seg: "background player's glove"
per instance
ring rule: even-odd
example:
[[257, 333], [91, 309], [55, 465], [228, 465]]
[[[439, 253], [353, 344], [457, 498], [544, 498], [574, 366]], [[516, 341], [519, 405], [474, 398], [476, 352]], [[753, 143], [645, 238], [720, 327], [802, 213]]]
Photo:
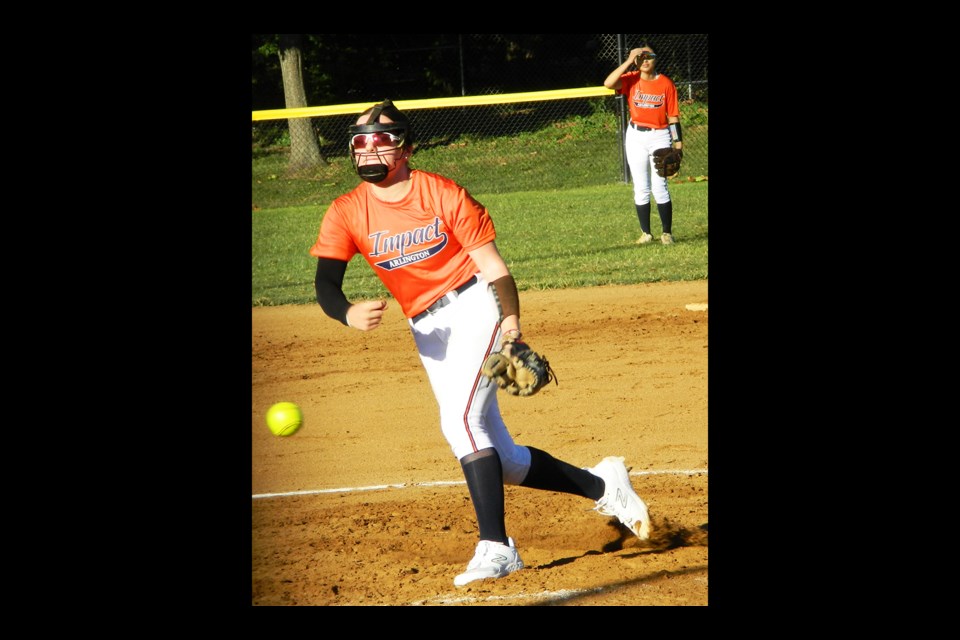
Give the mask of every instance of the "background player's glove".
[[683, 156], [682, 150], [669, 147], [656, 150], [653, 153], [653, 158], [654, 166], [659, 176], [666, 178], [670, 178], [679, 173], [681, 161]]
[[499, 387], [511, 395], [526, 396], [533, 395], [552, 380], [559, 384], [547, 359], [534, 351], [524, 342], [508, 334], [503, 340], [501, 350], [488, 356], [482, 368], [483, 375], [497, 383]]

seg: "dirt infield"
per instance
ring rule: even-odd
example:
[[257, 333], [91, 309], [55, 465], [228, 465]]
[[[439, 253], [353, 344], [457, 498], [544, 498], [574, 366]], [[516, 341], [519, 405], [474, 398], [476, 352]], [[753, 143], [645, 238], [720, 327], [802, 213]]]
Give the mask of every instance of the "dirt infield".
[[[538, 605], [542, 606], [655, 605], [707, 606], [708, 602], [708, 465], [707, 416], [708, 310], [694, 306], [707, 304], [707, 281], [520, 293], [524, 333], [531, 346], [548, 357], [560, 380], [529, 399], [500, 395], [502, 414], [517, 443], [535, 446], [575, 465], [591, 466], [607, 455], [624, 456], [635, 488], [650, 508], [655, 533], [643, 544], [616, 522], [591, 510], [592, 500], [518, 487], [506, 487], [506, 530], [515, 539], [526, 568], [504, 578], [455, 588], [452, 581], [471, 558], [478, 538], [473, 509], [458, 465], [440, 432], [436, 404], [399, 305], [391, 300], [383, 327], [363, 333], [329, 320], [317, 305], [252, 308], [252, 605]], [[297, 402], [305, 413], [305, 425], [296, 435], [275, 438], [263, 422], [267, 408], [277, 401]]]

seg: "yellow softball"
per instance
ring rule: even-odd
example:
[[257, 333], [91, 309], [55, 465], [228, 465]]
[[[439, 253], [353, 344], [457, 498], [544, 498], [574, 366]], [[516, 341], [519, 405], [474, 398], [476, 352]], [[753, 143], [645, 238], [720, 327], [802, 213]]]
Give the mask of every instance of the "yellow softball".
[[290, 402], [279, 402], [270, 407], [266, 415], [266, 422], [272, 433], [277, 436], [289, 436], [297, 432], [303, 424], [303, 415], [301, 409], [297, 404]]

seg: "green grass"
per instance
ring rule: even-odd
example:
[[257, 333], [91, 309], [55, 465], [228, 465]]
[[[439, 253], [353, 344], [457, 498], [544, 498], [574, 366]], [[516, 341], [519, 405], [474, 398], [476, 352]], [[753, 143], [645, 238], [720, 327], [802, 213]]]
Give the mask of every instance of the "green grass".
[[[708, 181], [670, 184], [674, 208], [673, 231], [676, 244], [667, 247], [656, 242], [642, 247], [633, 244], [640, 232], [633, 202], [632, 185], [620, 183], [575, 188], [499, 193], [477, 191], [465, 184], [474, 196], [489, 209], [497, 231], [497, 244], [521, 291], [650, 282], [702, 280], [708, 278]], [[331, 199], [299, 206], [252, 211], [252, 306], [288, 304], [316, 304], [313, 283], [317, 260], [308, 254]], [[367, 299], [389, 295], [363, 259], [356, 255], [346, 271], [343, 290], [349, 300]], [[652, 232], [659, 239], [660, 225], [655, 204], [651, 207]], [[340, 186], [333, 198], [358, 184], [354, 173], [349, 185]]]
[[[622, 181], [621, 144], [614, 114], [601, 111], [588, 116], [578, 116], [552, 123], [540, 130], [499, 137], [461, 135], [452, 140], [420, 140], [410, 165], [414, 168], [441, 174], [461, 184], [475, 194], [498, 194], [522, 191], [543, 191], [615, 184]], [[266, 147], [254, 144], [252, 164], [252, 211], [311, 205], [325, 208], [333, 199], [353, 188], [359, 180], [344, 148], [324, 148], [326, 163], [293, 174], [287, 170], [288, 150], [284, 146]], [[704, 123], [706, 109], [694, 110], [697, 105], [683, 105], [684, 117], [690, 123], [684, 125], [684, 156], [681, 177], [708, 176], [708, 125]], [[286, 128], [285, 120], [274, 126]]]
[[[603, 111], [552, 123], [540, 130], [499, 137], [462, 134], [451, 140], [425, 139], [418, 143], [411, 167], [440, 174], [459, 182], [489, 209], [498, 233], [497, 245], [522, 290], [707, 279], [708, 112], [705, 104], [681, 104], [684, 133], [684, 158], [680, 177], [671, 183], [676, 244], [666, 247], [656, 243], [640, 247], [633, 244], [640, 232], [634, 208], [632, 185], [622, 183], [621, 146], [614, 114]], [[354, 188], [360, 182], [344, 149], [325, 149], [327, 163], [295, 174], [288, 173], [283, 122], [275, 138], [262, 137], [269, 130], [255, 127], [252, 160], [252, 305], [259, 306], [286, 304], [316, 304], [313, 286], [316, 261], [308, 252], [316, 238], [322, 216], [332, 200]], [[349, 299], [377, 298], [389, 294], [362, 258], [357, 255], [345, 273], [344, 290]], [[654, 204], [651, 217], [653, 234], [659, 239], [660, 225]]]

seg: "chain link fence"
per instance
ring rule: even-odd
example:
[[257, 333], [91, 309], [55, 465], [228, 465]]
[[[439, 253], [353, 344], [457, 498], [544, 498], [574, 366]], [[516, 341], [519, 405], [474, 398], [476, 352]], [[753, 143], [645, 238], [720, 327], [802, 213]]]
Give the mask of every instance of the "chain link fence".
[[[532, 190], [550, 190], [630, 181], [622, 148], [628, 110], [622, 96], [606, 95], [596, 97], [406, 110], [418, 138], [411, 167], [444, 174], [477, 194]], [[501, 35], [461, 35], [459, 47], [447, 47], [445, 55], [459, 57], [459, 65], [447, 64], [447, 69], [459, 68], [459, 94], [481, 96], [602, 86], [603, 79], [625, 59], [628, 51], [648, 41], [658, 53], [657, 69], [675, 82], [681, 102], [681, 120], [684, 136], [684, 161], [678, 181], [708, 175], [708, 34], [599, 34], [550, 58], [541, 54], [530, 59], [491, 54]], [[349, 156], [347, 130], [358, 114], [351, 114], [307, 118], [310, 127], [291, 119], [254, 120], [252, 139], [254, 209], [328, 203], [357, 184]], [[313, 162], [293, 162], [292, 149], [302, 142], [318, 149]], [[396, 101], [422, 99], [424, 95], [367, 95], [370, 105], [387, 97]], [[418, 69], [427, 62], [407, 54], [402, 63]], [[314, 138], [291, 143], [291, 131]]]

